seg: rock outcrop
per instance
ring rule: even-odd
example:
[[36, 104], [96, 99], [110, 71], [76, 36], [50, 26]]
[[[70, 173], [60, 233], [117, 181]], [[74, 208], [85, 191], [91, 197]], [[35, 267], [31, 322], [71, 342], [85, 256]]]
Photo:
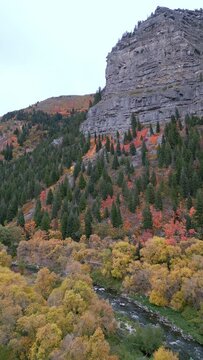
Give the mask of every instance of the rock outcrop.
[[106, 85], [102, 93], [102, 100], [89, 110], [87, 118], [81, 128], [83, 132], [112, 133], [118, 130], [125, 130], [129, 128], [131, 114], [135, 113], [139, 118], [141, 122], [167, 121], [177, 108], [182, 116], [189, 114], [203, 115], [203, 9], [193, 11], [177, 9], [173, 11], [167, 8], [159, 7], [146, 21], [138, 23], [133, 32], [124, 34], [122, 38], [107, 56]]

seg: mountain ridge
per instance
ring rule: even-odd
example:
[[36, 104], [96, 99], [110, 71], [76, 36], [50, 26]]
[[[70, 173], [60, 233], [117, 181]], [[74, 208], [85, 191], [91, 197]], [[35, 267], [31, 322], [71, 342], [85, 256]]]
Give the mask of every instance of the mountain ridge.
[[158, 7], [154, 13], [144, 22], [139, 22], [132, 33], [125, 33], [107, 56], [106, 79], [106, 85], [102, 94], [102, 100], [88, 111], [87, 121], [81, 126], [82, 132], [112, 133], [117, 130], [125, 131], [129, 128], [131, 113], [139, 116], [141, 122], [146, 123], [169, 120], [174, 112], [174, 108], [178, 108], [183, 117], [188, 113], [203, 116], [203, 21], [203, 10], [192, 11], [188, 10], [171, 10], [167, 8]]

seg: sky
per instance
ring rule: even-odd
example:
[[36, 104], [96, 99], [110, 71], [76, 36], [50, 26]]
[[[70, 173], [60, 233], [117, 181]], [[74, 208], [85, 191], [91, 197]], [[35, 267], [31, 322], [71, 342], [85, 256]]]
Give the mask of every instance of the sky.
[[203, 0], [170, 0], [166, 1], [146, 0], [139, 1], [133, 0], [103, 0], [99, 1], [89, 0], [0, 0], [0, 116], [9, 111], [17, 110], [53, 96], [68, 95], [81, 95], [95, 92], [99, 86], [104, 87], [105, 79], [106, 57], [123, 33], [127, 31], [132, 31], [139, 20], [144, 20], [159, 6], [165, 6], [173, 9], [180, 8], [197, 9], [203, 7]]

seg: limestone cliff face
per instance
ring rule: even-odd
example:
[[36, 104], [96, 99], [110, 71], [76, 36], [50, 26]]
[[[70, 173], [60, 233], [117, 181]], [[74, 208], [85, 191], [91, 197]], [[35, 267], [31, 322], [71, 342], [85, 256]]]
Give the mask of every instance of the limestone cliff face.
[[196, 11], [182, 10], [171, 10], [167, 8], [158, 7], [155, 12], [145, 21], [139, 24], [132, 33], [126, 33], [107, 56], [106, 85], [100, 102], [89, 110], [87, 120], [81, 127], [84, 132], [112, 133], [118, 130], [125, 130], [129, 128], [131, 114], [134, 113], [139, 116], [141, 122], [167, 121], [174, 113], [176, 106], [183, 117], [186, 113], [203, 115], [203, 10]]

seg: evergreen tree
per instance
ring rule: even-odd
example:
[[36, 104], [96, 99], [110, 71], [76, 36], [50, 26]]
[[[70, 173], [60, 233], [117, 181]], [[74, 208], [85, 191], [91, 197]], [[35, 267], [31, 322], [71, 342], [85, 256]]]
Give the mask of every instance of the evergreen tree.
[[87, 200], [85, 194], [82, 194], [82, 195], [79, 201], [79, 211], [80, 213], [84, 211], [86, 208], [87, 204]]
[[155, 187], [157, 183], [155, 171], [153, 170], [150, 181], [154, 187]]
[[146, 193], [146, 201], [150, 204], [154, 204], [155, 200], [155, 193], [153, 185], [150, 182], [147, 186]]
[[101, 202], [99, 198], [98, 197], [94, 203], [93, 202], [92, 212], [96, 220], [100, 223], [101, 221], [101, 211], [100, 213], [101, 206]]
[[36, 224], [37, 227], [40, 226], [42, 218], [42, 214], [43, 216], [41, 209], [41, 203], [39, 199], [38, 199], [36, 203], [36, 205], [34, 215], [34, 220]]
[[106, 138], [106, 145], [105, 143], [106, 151], [109, 152], [110, 152], [110, 140], [108, 136]]
[[137, 130], [140, 131], [142, 130], [142, 126], [138, 118], [137, 123]]
[[115, 150], [114, 152], [114, 146], [112, 142], [111, 144], [110, 151], [113, 156], [114, 154]]
[[46, 203], [47, 205], [51, 205], [53, 201], [53, 193], [51, 189], [50, 189], [47, 195]]
[[46, 212], [43, 212], [43, 214], [40, 227], [41, 227], [42, 230], [48, 231], [50, 227], [50, 218], [48, 212], [44, 211]]
[[71, 212], [68, 217], [67, 222], [66, 236], [69, 237], [70, 237], [74, 240], [79, 240], [80, 236], [80, 223], [77, 212]]
[[68, 213], [66, 212], [64, 212], [61, 220], [61, 231], [63, 239], [65, 239], [67, 235], [67, 229]]
[[52, 208], [52, 216], [51, 214], [52, 219], [57, 217], [59, 209], [60, 209], [62, 200], [61, 201], [61, 196], [60, 191], [57, 191], [54, 196]]
[[182, 169], [180, 179], [181, 195], [182, 193], [183, 198], [187, 198], [189, 194], [189, 185], [188, 176], [187, 178], [186, 173], [184, 169]]
[[146, 145], [144, 139], [142, 143], [141, 153], [142, 161], [142, 165], [145, 166], [146, 165], [147, 155], [146, 157], [147, 151]]
[[92, 219], [93, 221], [92, 216], [90, 210], [88, 209], [85, 215], [85, 234], [88, 239], [92, 233]]
[[78, 182], [79, 187], [81, 190], [85, 188], [86, 186], [86, 182], [82, 173], [81, 174], [79, 180], [79, 184]]
[[116, 152], [118, 156], [121, 156], [121, 148], [119, 140], [117, 142], [116, 148]]
[[203, 192], [202, 190], [198, 190], [196, 197], [196, 203], [195, 207], [196, 211], [195, 218], [196, 216], [197, 226], [199, 227], [203, 227]]
[[130, 153], [132, 156], [136, 155], [136, 149], [134, 143], [131, 143], [130, 146]]
[[111, 220], [113, 227], [116, 227], [117, 228], [122, 225], [122, 220], [120, 211], [119, 207], [117, 208], [114, 202], [113, 202], [111, 210]]
[[24, 214], [23, 213], [22, 209], [20, 209], [18, 213], [17, 221], [17, 225], [22, 226], [20, 227], [24, 228], [25, 222]]
[[124, 179], [124, 175], [122, 170], [120, 171], [119, 171], [117, 179], [117, 182], [116, 182], [119, 187], [123, 187], [122, 186]]
[[150, 125], [150, 136], [154, 135], [154, 133], [153, 128], [151, 123]]
[[155, 195], [155, 206], [156, 210], [158, 210], [162, 211], [163, 209], [163, 205], [162, 198], [160, 190], [158, 190]]
[[160, 125], [159, 121], [157, 121], [156, 126], [156, 133], [160, 133]]
[[74, 169], [73, 174], [75, 180], [79, 174], [81, 170], [81, 161], [77, 161], [74, 167]]
[[131, 213], [135, 213], [136, 208], [137, 204], [137, 202], [136, 198], [134, 194], [130, 194], [129, 196], [128, 203], [128, 208]]
[[131, 124], [132, 130], [132, 134], [134, 138], [138, 135], [136, 134], [137, 124], [137, 120], [134, 114], [132, 112], [131, 119]]
[[87, 171], [87, 175], [90, 176], [92, 172], [92, 162], [90, 161], [88, 162]]
[[142, 214], [143, 216], [143, 229], [152, 229], [153, 227], [152, 215], [149, 207], [145, 207]]
[[186, 229], [188, 232], [191, 228], [192, 230], [193, 225], [192, 227], [192, 221], [190, 216], [188, 215], [185, 216], [186, 222]]
[[130, 129], [128, 129], [128, 135], [127, 133], [128, 141], [129, 142], [131, 142], [133, 139], [133, 137]]
[[115, 152], [112, 165], [112, 169], [117, 170], [119, 166], [119, 163], [118, 158]]

